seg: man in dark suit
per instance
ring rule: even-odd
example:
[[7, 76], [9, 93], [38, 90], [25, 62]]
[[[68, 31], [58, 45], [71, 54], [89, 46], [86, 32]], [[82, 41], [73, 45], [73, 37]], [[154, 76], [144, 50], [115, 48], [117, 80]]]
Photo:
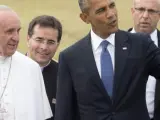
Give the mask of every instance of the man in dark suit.
[[[52, 111], [54, 116], [56, 100], [56, 91], [57, 77], [58, 65], [56, 61], [52, 60], [53, 57], [59, 45], [61, 39], [62, 33], [62, 28], [61, 24], [55, 17], [46, 15], [42, 15], [35, 18], [30, 22], [28, 30], [28, 51], [27, 56], [31, 57], [34, 60], [40, 65], [44, 79], [45, 86], [47, 95], [49, 100]], [[52, 118], [48, 120], [52, 120], [55, 118]]]
[[79, 41], [67, 49], [60, 53], [59, 62], [58, 82], [57, 91], [57, 99], [55, 115], [55, 120], [150, 120], [147, 109], [145, 99], [145, 87], [147, 80], [148, 76], [151, 75], [157, 78], [160, 78], [160, 51], [153, 42], [150, 37], [143, 34], [133, 34], [119, 30], [118, 31], [117, 18], [117, 12], [114, 0], [79, 0], [79, 4], [82, 12], [80, 15], [81, 19], [86, 23], [91, 25], [92, 28], [90, 33]]
[[[160, 32], [157, 28], [158, 21], [160, 20], [160, 1], [158, 0], [134, 0], [133, 3], [133, 7], [131, 8], [134, 24], [133, 28], [131, 28], [130, 27], [129, 32], [134, 33], [138, 32], [143, 33], [149, 34], [152, 40], [154, 41], [155, 45], [160, 46]], [[149, 76], [146, 87], [146, 99], [147, 107], [151, 120], [160, 120], [160, 82], [156, 80], [153, 76]]]

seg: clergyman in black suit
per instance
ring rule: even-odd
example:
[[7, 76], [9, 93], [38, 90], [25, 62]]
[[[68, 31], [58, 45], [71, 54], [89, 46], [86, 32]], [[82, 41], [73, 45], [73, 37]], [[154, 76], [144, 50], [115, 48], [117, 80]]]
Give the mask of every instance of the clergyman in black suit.
[[[58, 19], [55, 18], [55, 17], [47, 15], [44, 15], [36, 17], [29, 23], [28, 33], [28, 37], [27, 39], [28, 45], [28, 51], [27, 55], [37, 62], [40, 65], [44, 79], [45, 86], [47, 95], [49, 100], [52, 111], [54, 116], [56, 100], [56, 90], [58, 66], [58, 63], [52, 59], [59, 45], [61, 39], [62, 33], [62, 26]], [[48, 119], [48, 120], [52, 120], [55, 118], [50, 118], [52, 119]]]
[[152, 41], [149, 36], [142, 34], [133, 34], [119, 30], [118, 29], [118, 23], [117, 12], [114, 0], [79, 0], [79, 5], [81, 9], [82, 13], [80, 15], [81, 19], [86, 23], [91, 25], [91, 30], [89, 34], [73, 45], [61, 52], [59, 58], [58, 80], [57, 89], [57, 100], [55, 112], [55, 120], [150, 120], [147, 109], [145, 99], [145, 92], [146, 84], [149, 74], [156, 78], [160, 78], [160, 51], [158, 47]]
[[[158, 0], [134, 0], [133, 3], [133, 7], [131, 8], [133, 19], [134, 25], [132, 26], [134, 27], [129, 29], [129, 32], [133, 33], [137, 33], [137, 32], [141, 33], [145, 33], [150, 35], [151, 39], [154, 41], [155, 45], [160, 46], [160, 32], [157, 28], [157, 25], [160, 19], [160, 1]], [[150, 118], [153, 120], [160, 120], [160, 82], [156, 80], [153, 76], [149, 76], [146, 87], [146, 99], [147, 107], [149, 114]]]

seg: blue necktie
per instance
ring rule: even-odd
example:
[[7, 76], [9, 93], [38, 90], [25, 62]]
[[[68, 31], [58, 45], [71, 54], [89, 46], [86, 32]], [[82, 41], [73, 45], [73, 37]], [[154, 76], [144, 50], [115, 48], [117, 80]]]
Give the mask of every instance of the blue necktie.
[[111, 59], [111, 57], [107, 48], [107, 47], [109, 43], [109, 42], [105, 40], [101, 42], [102, 49], [101, 56], [101, 78], [103, 82], [104, 86], [110, 97], [112, 97], [113, 83], [113, 67]]

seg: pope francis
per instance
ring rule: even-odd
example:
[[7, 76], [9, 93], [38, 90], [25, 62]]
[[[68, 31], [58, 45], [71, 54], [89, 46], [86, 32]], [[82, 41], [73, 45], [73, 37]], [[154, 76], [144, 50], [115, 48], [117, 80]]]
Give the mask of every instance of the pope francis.
[[47, 98], [42, 75], [39, 65], [31, 59], [16, 51], [19, 41], [19, 32], [21, 28], [20, 25], [20, 21], [18, 15], [10, 8], [6, 6], [2, 5], [0, 5], [0, 120], [44, 120], [51, 117], [52, 115], [51, 109]]

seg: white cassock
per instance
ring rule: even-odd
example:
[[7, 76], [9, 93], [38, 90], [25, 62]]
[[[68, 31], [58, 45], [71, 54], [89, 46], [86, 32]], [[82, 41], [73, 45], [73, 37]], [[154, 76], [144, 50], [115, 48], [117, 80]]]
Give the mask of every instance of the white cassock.
[[[10, 119], [6, 116], [7, 117], [3, 119], [5, 120], [44, 120], [51, 117], [52, 115], [51, 109], [49, 103], [46, 93], [44, 85], [44, 83], [41, 70], [38, 64], [29, 58], [18, 52], [16, 52], [12, 55], [12, 59], [10, 73], [7, 87], [4, 93], [4, 96], [3, 101], [11, 101], [8, 103], [11, 103]], [[7, 98], [7, 95], [11, 96]]]

